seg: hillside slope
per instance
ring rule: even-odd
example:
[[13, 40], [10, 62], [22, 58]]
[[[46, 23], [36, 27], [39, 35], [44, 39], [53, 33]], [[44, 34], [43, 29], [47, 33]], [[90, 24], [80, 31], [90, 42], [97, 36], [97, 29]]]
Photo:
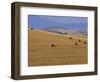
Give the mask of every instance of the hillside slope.
[[[38, 66], [53, 65], [60, 65], [75, 64], [86, 64], [87, 62], [87, 44], [84, 44], [84, 41], [88, 40], [85, 38], [78, 37], [72, 36], [72, 39], [70, 39], [70, 36], [57, 35], [57, 34], [44, 31], [36, 30], [28, 30], [28, 61], [29, 59], [28, 64], [30, 66]], [[51, 48], [50, 43], [53, 43], [54, 45], [54, 47], [52, 47]], [[77, 45], [75, 45], [75, 42], [77, 42]], [[81, 40], [81, 42], [78, 41]]]

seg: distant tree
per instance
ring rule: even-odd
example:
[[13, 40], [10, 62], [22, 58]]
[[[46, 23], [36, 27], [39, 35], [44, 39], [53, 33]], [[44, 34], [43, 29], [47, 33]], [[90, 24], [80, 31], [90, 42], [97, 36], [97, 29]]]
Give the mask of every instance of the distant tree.
[[69, 34], [67, 32], [63, 32], [63, 34]]
[[33, 30], [33, 28], [30, 29]]

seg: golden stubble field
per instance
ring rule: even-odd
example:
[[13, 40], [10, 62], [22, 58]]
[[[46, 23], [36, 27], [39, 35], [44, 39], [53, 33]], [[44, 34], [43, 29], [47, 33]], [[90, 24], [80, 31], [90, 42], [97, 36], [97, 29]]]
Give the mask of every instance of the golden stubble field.
[[[84, 44], [84, 41], [87, 41], [87, 38], [78, 37], [74, 36], [73, 35], [71, 40], [70, 37], [71, 36], [66, 36], [60, 35], [53, 33], [43, 31], [35, 30], [28, 30], [28, 66], [40, 66], [55, 65], [70, 65], [75, 64], [73, 65], [78, 64], [84, 64], [88, 63], [87, 46], [87, 44]], [[54, 47], [51, 47], [50, 44], [53, 43], [54, 45]], [[77, 42], [77, 45], [75, 45], [75, 42]], [[80, 42], [78, 41], [81, 40]]]

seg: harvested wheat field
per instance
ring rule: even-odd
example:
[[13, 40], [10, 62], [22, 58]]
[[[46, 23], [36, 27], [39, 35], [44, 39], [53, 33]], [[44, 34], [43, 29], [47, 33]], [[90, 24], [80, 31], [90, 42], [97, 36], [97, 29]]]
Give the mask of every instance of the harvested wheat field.
[[72, 36], [66, 35], [68, 36], [61, 35], [57, 35], [59, 34], [44, 31], [40, 30], [28, 30], [28, 66], [39, 66], [56, 65], [64, 65], [81, 64], [86, 64], [87, 62], [87, 38]]

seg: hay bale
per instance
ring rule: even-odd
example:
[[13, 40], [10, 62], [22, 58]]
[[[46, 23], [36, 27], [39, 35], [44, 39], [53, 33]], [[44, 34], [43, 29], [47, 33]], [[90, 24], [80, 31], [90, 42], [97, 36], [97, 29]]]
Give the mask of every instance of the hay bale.
[[70, 37], [70, 41], [72, 38], [73, 37]]
[[55, 47], [55, 44], [54, 43], [50, 43], [50, 47]]
[[86, 40], [85, 42], [84, 40], [84, 44], [87, 44]]
[[76, 45], [78, 45], [76, 41], [75, 44]]
[[78, 41], [81, 42], [80, 38]]

